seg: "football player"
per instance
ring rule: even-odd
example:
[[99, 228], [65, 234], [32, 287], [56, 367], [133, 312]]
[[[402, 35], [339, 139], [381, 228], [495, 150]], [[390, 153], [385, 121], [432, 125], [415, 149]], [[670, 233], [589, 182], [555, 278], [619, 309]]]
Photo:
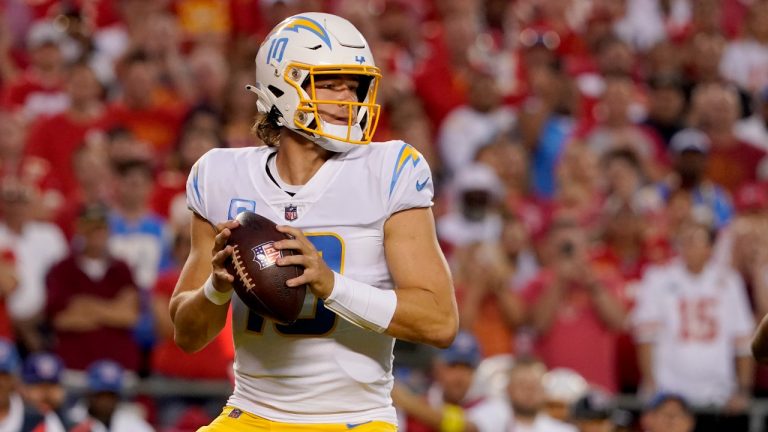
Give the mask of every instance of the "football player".
[[[345, 19], [324, 13], [305, 13], [287, 18], [268, 35], [256, 55], [256, 84], [247, 88], [256, 94], [259, 114], [253, 129], [266, 146], [237, 149], [214, 149], [202, 157], [193, 168], [187, 184], [188, 205], [195, 215], [191, 231], [192, 247], [170, 304], [177, 345], [190, 352], [201, 349], [221, 331], [231, 303], [236, 357], [234, 368], [235, 389], [221, 415], [202, 432], [270, 430], [293, 431], [395, 431], [397, 418], [389, 396], [393, 385], [392, 352], [395, 337], [447, 348], [455, 337], [458, 318], [450, 273], [437, 243], [431, 208], [433, 192], [432, 176], [425, 160], [414, 148], [401, 141], [371, 143], [381, 109], [375, 102], [381, 74], [374, 62], [369, 45], [359, 31]], [[279, 259], [278, 265], [300, 265], [304, 273], [286, 285], [310, 287], [300, 319], [292, 325], [280, 325], [251, 312], [232, 292], [233, 275], [225, 271], [224, 262], [233, 252], [226, 244], [239, 211], [254, 211], [278, 223], [280, 231], [295, 237], [274, 243], [275, 248], [297, 252]]]

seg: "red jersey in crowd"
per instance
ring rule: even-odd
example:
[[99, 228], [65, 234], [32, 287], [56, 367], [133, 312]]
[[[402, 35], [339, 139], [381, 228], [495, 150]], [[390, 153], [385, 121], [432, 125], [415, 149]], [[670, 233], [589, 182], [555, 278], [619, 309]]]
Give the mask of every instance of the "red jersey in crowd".
[[[563, 367], [572, 369], [580, 374], [590, 383], [601, 387], [610, 392], [616, 392], [618, 388], [617, 374], [615, 369], [618, 333], [605, 326], [592, 303], [588, 290], [583, 286], [573, 285], [565, 289], [563, 302], [558, 309], [548, 330], [538, 336], [535, 348], [538, 355], [549, 368]], [[544, 270], [524, 289], [522, 296], [528, 307], [533, 307], [540, 297], [545, 294], [549, 286], [555, 282], [555, 274], [548, 270]], [[615, 279], [601, 278], [604, 287], [610, 295], [623, 299], [621, 282]]]
[[110, 125], [127, 127], [135, 136], [138, 140], [146, 142], [154, 152], [154, 155], [159, 157], [158, 161], [162, 162], [164, 157], [170, 152], [176, 141], [185, 111], [183, 106], [167, 104], [158, 104], [142, 109], [133, 109], [119, 102], [111, 105], [108, 110], [107, 121]]
[[63, 81], [45, 85], [33, 71], [27, 71], [15, 80], [10, 82], [3, 90], [0, 105], [4, 109], [12, 111], [22, 111], [27, 119], [33, 119], [39, 115], [52, 115], [60, 113], [68, 107], [69, 99], [63, 89]]
[[47, 161], [51, 169], [51, 175], [55, 178], [57, 187], [65, 194], [69, 195], [77, 189], [77, 183], [72, 158], [77, 149], [83, 145], [88, 134], [103, 131], [106, 125], [104, 117], [81, 121], [72, 117], [67, 111], [53, 116], [41, 118], [31, 126], [26, 147], [26, 154]]
[[711, 147], [708, 158], [707, 176], [711, 180], [716, 183], [721, 185], [733, 193], [742, 185], [748, 182], [753, 182], [757, 180], [758, 168], [763, 161], [766, 160], [766, 152], [762, 150], [738, 140], [734, 145], [722, 146], [715, 145]]

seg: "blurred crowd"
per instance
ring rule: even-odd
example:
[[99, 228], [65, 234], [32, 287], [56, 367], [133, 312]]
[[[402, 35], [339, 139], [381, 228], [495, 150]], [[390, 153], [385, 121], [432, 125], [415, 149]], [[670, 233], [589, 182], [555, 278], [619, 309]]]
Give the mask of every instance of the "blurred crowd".
[[[21, 361], [52, 355], [67, 369], [84, 371], [106, 359], [133, 375], [230, 380], [232, 341], [226, 333], [198, 354], [187, 355], [174, 346], [167, 304], [189, 249], [189, 215], [183, 191], [192, 164], [210, 148], [262, 145], [250, 131], [257, 104], [243, 86], [254, 79], [253, 59], [265, 34], [283, 18], [304, 11], [327, 11], [348, 18], [366, 35], [384, 77], [377, 100], [384, 109], [374, 140], [402, 139], [418, 149], [432, 167], [437, 187], [434, 209], [439, 240], [454, 273], [462, 330], [460, 355], [438, 353], [421, 381], [404, 366], [394, 399], [403, 412], [403, 430], [461, 430], [439, 422], [459, 418], [470, 426], [478, 395], [510, 401], [497, 414], [478, 414], [475, 418], [519, 418], [515, 430], [558, 431], [576, 427], [583, 432], [633, 427], [653, 431], [690, 431], [699, 412], [698, 430], [747, 430], [717, 422], [744, 420], [754, 398], [768, 393], [768, 369], [755, 368], [748, 349], [754, 325], [768, 309], [768, 0], [1, 0], [0, 13], [0, 336], [10, 339]], [[160, 430], [185, 430], [187, 401], [143, 401], [145, 415]], [[635, 394], [645, 407], [643, 415], [627, 421], [611, 407], [617, 394]], [[553, 381], [565, 389], [560, 412], [550, 410]], [[0, 374], [0, 408], [7, 406], [2, 376], [20, 377], [9, 365]], [[482, 371], [496, 378], [478, 386]], [[679, 419], [676, 430], [662, 422]]]

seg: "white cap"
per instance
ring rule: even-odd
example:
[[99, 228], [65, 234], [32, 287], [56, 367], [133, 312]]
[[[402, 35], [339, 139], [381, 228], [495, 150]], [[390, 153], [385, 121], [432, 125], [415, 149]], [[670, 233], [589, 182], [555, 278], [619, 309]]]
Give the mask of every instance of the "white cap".
[[61, 47], [62, 44], [67, 36], [64, 32], [51, 21], [44, 20], [36, 22], [30, 29], [27, 35], [27, 49], [35, 49], [47, 43], [51, 43]]
[[453, 183], [455, 191], [459, 194], [472, 190], [482, 190], [490, 192], [495, 199], [499, 200], [503, 199], [505, 189], [503, 184], [493, 169], [486, 165], [481, 163], [474, 163], [461, 169], [456, 176]]
[[569, 405], [575, 402], [586, 394], [589, 390], [589, 386], [586, 380], [579, 374], [571, 369], [563, 368], [555, 368], [545, 374], [543, 378], [543, 385], [548, 400], [563, 402]]
[[670, 148], [674, 153], [679, 154], [685, 151], [696, 151], [705, 154], [709, 152], [711, 143], [709, 137], [700, 130], [692, 128], [688, 128], [680, 131], [673, 135], [670, 141]]

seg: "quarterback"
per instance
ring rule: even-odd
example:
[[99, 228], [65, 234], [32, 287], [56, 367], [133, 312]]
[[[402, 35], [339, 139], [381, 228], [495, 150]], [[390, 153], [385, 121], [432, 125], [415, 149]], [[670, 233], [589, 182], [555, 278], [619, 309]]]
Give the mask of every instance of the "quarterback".
[[[425, 160], [414, 148], [401, 141], [371, 143], [380, 111], [375, 99], [381, 76], [365, 38], [348, 20], [325, 13], [305, 13], [285, 19], [265, 38], [256, 57], [256, 84], [247, 88], [257, 95], [258, 116], [253, 130], [268, 146], [211, 150], [196, 163], [187, 182], [187, 202], [194, 215], [191, 250], [170, 304], [177, 345], [189, 352], [200, 350], [221, 331], [231, 304], [236, 357], [234, 367], [235, 389], [221, 415], [200, 431], [396, 431], [396, 414], [391, 402], [393, 345], [396, 338], [447, 348], [457, 332], [458, 318], [450, 273], [437, 243], [431, 208], [433, 192], [432, 176]], [[309, 289], [300, 318], [292, 325], [280, 325], [251, 312], [232, 292], [233, 277], [223, 266], [233, 249], [226, 244], [239, 211], [253, 211], [278, 223], [278, 229], [295, 237], [274, 243], [277, 249], [292, 249], [297, 254], [278, 259], [278, 265], [300, 265], [304, 274], [287, 282], [289, 286], [307, 285]]]

